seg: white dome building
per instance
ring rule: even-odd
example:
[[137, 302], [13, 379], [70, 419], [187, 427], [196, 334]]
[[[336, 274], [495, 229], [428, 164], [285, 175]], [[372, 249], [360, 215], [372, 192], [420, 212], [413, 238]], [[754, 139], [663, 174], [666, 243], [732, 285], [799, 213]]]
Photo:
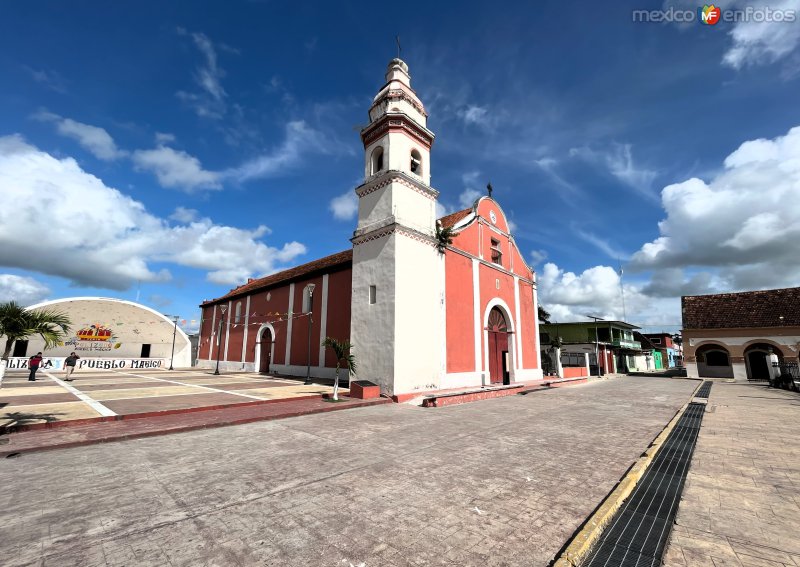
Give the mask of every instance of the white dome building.
[[63, 344], [46, 350], [42, 339], [34, 334], [26, 341], [17, 341], [12, 350], [9, 368], [14, 368], [38, 351], [42, 351], [46, 359], [50, 359], [56, 368], [60, 368], [64, 358], [74, 351], [81, 357], [80, 366], [87, 368], [169, 368], [171, 362], [174, 367], [191, 367], [191, 346], [189, 338], [175, 320], [146, 306], [125, 300], [97, 297], [75, 297], [44, 302], [28, 307], [29, 311], [48, 308], [67, 314], [72, 324]]

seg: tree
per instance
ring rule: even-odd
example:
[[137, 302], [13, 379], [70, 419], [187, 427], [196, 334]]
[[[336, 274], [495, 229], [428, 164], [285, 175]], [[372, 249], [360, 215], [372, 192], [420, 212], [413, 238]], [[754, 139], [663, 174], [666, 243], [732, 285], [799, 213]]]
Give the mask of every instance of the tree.
[[541, 322], [545, 323], [549, 323], [549, 321], [551, 314], [542, 307], [542, 305], [538, 305], [538, 320]]
[[436, 221], [436, 232], [435, 236], [437, 241], [437, 249], [442, 254], [444, 253], [448, 245], [452, 245], [452, 239], [454, 235], [454, 231], [452, 227], [442, 227], [440, 221]]
[[62, 341], [65, 335], [69, 330], [71, 322], [67, 315], [56, 310], [38, 309], [32, 312], [12, 300], [11, 302], [0, 303], [0, 337], [5, 336], [6, 342], [2, 357], [2, 361], [8, 361], [14, 342], [18, 340], [22, 340], [34, 335], [38, 335], [44, 340], [46, 349], [56, 346], [58, 342]]
[[337, 361], [333, 397], [333, 401], [338, 401], [338, 391], [340, 368], [343, 363], [349, 370], [349, 374], [355, 375], [356, 371], [356, 363], [355, 358], [351, 351], [352, 346], [348, 340], [341, 341], [327, 336], [321, 345], [325, 347], [329, 348], [334, 352]]

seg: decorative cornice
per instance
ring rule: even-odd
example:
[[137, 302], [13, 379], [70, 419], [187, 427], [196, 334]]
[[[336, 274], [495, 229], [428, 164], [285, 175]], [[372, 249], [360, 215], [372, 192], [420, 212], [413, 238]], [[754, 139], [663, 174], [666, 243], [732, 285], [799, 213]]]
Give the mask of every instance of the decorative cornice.
[[435, 248], [438, 241], [431, 236], [410, 228], [395, 223], [389, 226], [375, 230], [367, 234], [363, 234], [358, 236], [354, 236], [351, 240], [354, 247], [368, 242], [378, 240], [389, 236], [394, 233], [417, 241]]
[[359, 199], [395, 182], [405, 186], [431, 200], [436, 200], [439, 194], [439, 192], [415, 179], [404, 172], [397, 170], [386, 170], [388, 171], [382, 172], [366, 183], [356, 188], [356, 193]]
[[390, 131], [394, 131], [401, 132], [413, 138], [426, 147], [426, 149], [430, 149], [434, 139], [434, 134], [414, 121], [404, 113], [387, 113], [361, 131], [362, 142], [366, 147], [385, 134]]
[[427, 118], [427, 114], [422, 104], [403, 89], [389, 89], [388, 91], [375, 100], [370, 109], [371, 111], [385, 101], [393, 101], [402, 100], [407, 102], [423, 115]]

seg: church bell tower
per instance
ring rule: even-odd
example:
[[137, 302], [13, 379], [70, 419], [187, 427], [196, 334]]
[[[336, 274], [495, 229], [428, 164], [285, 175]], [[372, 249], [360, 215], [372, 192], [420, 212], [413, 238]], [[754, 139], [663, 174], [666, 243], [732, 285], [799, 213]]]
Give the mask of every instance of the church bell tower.
[[408, 65], [397, 57], [388, 64], [384, 85], [375, 97], [369, 111], [369, 124], [360, 132], [365, 151], [365, 180], [355, 191], [359, 200], [358, 224], [353, 237], [353, 268], [351, 318], [351, 340], [358, 363], [358, 377], [379, 383], [383, 392], [391, 395], [438, 388], [444, 369], [444, 261], [436, 246], [435, 232], [437, 191], [430, 186], [430, 151], [435, 136], [427, 127], [427, 115], [423, 105], [412, 88]]

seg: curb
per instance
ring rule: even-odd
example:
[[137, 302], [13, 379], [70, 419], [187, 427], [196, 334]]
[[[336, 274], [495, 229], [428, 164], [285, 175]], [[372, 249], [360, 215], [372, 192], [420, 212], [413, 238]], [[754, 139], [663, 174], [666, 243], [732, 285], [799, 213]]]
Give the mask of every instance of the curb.
[[23, 424], [19, 425], [12, 423], [0, 425], [0, 435], [49, 429], [59, 429], [68, 427], [81, 426], [97, 423], [123, 421], [192, 413], [240, 407], [240, 408], [261, 405], [313, 399], [324, 399], [327, 394], [310, 394], [288, 398], [256, 400], [216, 405], [152, 411], [129, 414], [121, 414], [109, 416], [92, 417], [50, 422]]
[[317, 408], [306, 410], [296, 410], [272, 416], [253, 416], [242, 418], [237, 418], [223, 422], [180, 425], [167, 429], [126, 433], [104, 438], [88, 438], [49, 445], [43, 445], [36, 447], [15, 447], [6, 444], [0, 452], [0, 457], [7, 457], [14, 454], [26, 454], [51, 450], [62, 449], [142, 438], [194, 431], [228, 426], [283, 419], [350, 409], [355, 409], [392, 403], [383, 397], [356, 405], [344, 405], [332, 404], [328, 407]]
[[702, 383], [693, 391], [689, 401], [685, 403], [653, 441], [643, 454], [631, 467], [619, 482], [557, 556], [551, 563], [551, 567], [579, 567], [587, 555], [621, 506], [630, 495], [652, 462], [656, 454], [672, 431], [692, 400], [693, 400]]

